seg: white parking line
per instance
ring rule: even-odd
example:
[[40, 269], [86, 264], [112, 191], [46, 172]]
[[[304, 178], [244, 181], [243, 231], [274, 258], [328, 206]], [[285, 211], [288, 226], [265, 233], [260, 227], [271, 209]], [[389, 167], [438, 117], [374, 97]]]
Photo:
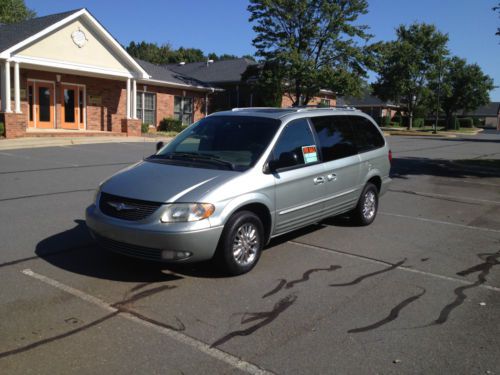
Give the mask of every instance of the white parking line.
[[[340, 255], [365, 261], [386, 266], [388, 265], [392, 265], [392, 263], [387, 262], [374, 259], [358, 255], [324, 247], [312, 245], [307, 244], [295, 241], [288, 241], [288, 243], [311, 249], [318, 250], [324, 252], [334, 253]], [[471, 285], [475, 283], [469, 281], [452, 277], [446, 276], [424, 271], [419, 270], [403, 266], [398, 266], [394, 268], [400, 270], [423, 275], [432, 277], [465, 285]], [[500, 288], [488, 285], [482, 284], [477, 287], [492, 291], [500, 292]]]
[[[183, 344], [190, 346], [199, 351], [242, 371], [252, 374], [266, 375], [274, 373], [262, 369], [255, 365], [223, 351], [182, 333], [168, 328], [162, 327], [150, 322], [141, 319], [131, 314], [121, 311], [118, 315], [131, 321], [149, 328], [159, 333], [167, 336]], [[104, 309], [110, 312], [117, 312], [119, 310], [106, 302], [98, 298], [43, 275], [37, 273], [29, 269], [20, 271], [24, 274], [72, 295], [84, 301], [91, 303]]]
[[498, 233], [500, 233], [500, 230], [493, 229], [489, 228], [480, 227], [467, 225], [438, 220], [420, 217], [411, 216], [399, 214], [384, 212], [379, 212], [380, 215], [390, 216], [409, 219], [437, 224], [452, 226], [467, 229], [483, 231]]

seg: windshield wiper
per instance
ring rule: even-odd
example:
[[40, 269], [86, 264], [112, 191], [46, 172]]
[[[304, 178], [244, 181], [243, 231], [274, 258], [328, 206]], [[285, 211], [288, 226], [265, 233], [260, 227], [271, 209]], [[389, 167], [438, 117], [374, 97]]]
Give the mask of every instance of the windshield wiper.
[[197, 153], [179, 152], [174, 152], [166, 154], [152, 155], [152, 158], [171, 159], [187, 159], [196, 161], [209, 162], [223, 166], [227, 167], [232, 170], [236, 169], [235, 168], [234, 164], [226, 160], [222, 160], [218, 157], [214, 155], [210, 154]]

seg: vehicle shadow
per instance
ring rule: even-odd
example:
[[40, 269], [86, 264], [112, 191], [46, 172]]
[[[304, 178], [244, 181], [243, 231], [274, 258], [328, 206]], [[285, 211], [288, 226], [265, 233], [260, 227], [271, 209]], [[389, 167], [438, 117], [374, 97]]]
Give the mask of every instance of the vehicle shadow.
[[[118, 254], [102, 249], [91, 237], [83, 220], [75, 220], [75, 226], [70, 229], [49, 237], [39, 242], [36, 247], [35, 252], [37, 256], [54, 266], [72, 273], [107, 280], [127, 282], [145, 282], [150, 283], [176, 280], [185, 276], [203, 278], [224, 278], [228, 277], [211, 261], [197, 263], [175, 264], [167, 264], [132, 258]], [[324, 223], [315, 224], [275, 238], [264, 248], [264, 252], [289, 241], [294, 240], [323, 228], [327, 225], [338, 225], [343, 226], [348, 224], [342, 224], [342, 218], [327, 219]]]
[[169, 273], [164, 264], [137, 260], [112, 253], [101, 249], [91, 237], [83, 220], [75, 220], [76, 226], [70, 229], [47, 238], [39, 242], [36, 247], [35, 252], [39, 257], [52, 265], [69, 272], [101, 279], [128, 282], [159, 282], [176, 280], [182, 277]]

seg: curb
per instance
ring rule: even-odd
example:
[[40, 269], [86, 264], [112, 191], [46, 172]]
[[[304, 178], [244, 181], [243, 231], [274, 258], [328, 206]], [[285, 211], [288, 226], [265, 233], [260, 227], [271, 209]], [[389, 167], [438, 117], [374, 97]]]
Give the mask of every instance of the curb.
[[172, 138], [168, 137], [113, 137], [108, 136], [104, 137], [46, 137], [48, 138], [40, 137], [28, 137], [13, 139], [8, 139], [0, 140], [0, 150], [26, 149], [29, 148], [56, 147], [60, 147], [83, 144], [119, 143], [130, 143], [134, 142], [139, 143], [155, 143], [161, 141], [168, 141]]

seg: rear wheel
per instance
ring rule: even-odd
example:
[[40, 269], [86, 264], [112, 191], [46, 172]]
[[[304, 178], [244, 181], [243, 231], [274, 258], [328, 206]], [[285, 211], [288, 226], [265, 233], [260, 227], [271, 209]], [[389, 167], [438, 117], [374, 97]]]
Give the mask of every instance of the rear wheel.
[[378, 190], [376, 186], [371, 183], [367, 183], [364, 188], [361, 195], [357, 205], [352, 214], [352, 218], [357, 224], [365, 226], [371, 224], [374, 220], [376, 216], [378, 209]]
[[263, 226], [261, 220], [253, 212], [247, 211], [240, 211], [231, 216], [224, 228], [217, 252], [216, 256], [219, 263], [225, 272], [230, 275], [237, 275], [245, 273], [251, 270], [257, 262], [260, 256], [263, 245]]

